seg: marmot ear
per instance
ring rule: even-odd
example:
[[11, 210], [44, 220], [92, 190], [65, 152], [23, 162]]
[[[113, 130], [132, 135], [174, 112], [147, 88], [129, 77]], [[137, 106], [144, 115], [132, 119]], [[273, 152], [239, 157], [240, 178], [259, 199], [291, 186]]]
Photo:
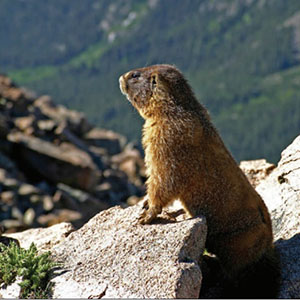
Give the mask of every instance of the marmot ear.
[[150, 87], [151, 85], [151, 90], [153, 90], [157, 87], [158, 79], [158, 74], [154, 73], [151, 75]]

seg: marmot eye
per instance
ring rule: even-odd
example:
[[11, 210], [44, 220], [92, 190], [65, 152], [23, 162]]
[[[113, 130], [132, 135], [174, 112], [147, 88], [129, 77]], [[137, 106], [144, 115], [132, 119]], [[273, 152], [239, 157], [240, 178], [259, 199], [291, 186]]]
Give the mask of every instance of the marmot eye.
[[151, 84], [152, 88], [155, 88], [156, 84], [157, 84], [156, 77], [157, 76], [152, 76], [151, 80]]
[[142, 73], [135, 71], [137, 72], [133, 72], [131, 75], [131, 78], [139, 78], [141, 74]]

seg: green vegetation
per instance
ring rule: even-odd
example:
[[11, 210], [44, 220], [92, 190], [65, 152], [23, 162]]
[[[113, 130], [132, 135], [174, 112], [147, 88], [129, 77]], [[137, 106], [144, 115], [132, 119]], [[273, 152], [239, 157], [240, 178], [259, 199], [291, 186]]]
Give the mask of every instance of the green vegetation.
[[109, 45], [101, 43], [98, 43], [91, 46], [85, 51], [71, 60], [68, 65], [71, 67], [79, 67], [83, 65], [87, 67], [92, 67], [95, 62], [96, 61], [100, 59], [103, 53], [104, 53], [109, 49]]
[[49, 252], [38, 255], [36, 246], [32, 243], [28, 250], [21, 248], [14, 243], [11, 243], [7, 246], [0, 244], [0, 285], [3, 284], [9, 285], [15, 281], [17, 276], [21, 276], [22, 280], [19, 284], [21, 288], [19, 298], [49, 298], [49, 294], [51, 289], [51, 285], [49, 282], [51, 271], [56, 264], [51, 260]]
[[22, 84], [24, 84], [32, 82], [43, 79], [46, 79], [53, 76], [57, 75], [58, 70], [56, 67], [52, 66], [39, 66], [41, 67], [31, 68], [26, 68], [10, 72], [10, 76], [17, 82], [22, 82]]
[[300, 88], [299, 50], [297, 17], [300, 13], [300, 0], [259, 0], [247, 1], [225, 0], [161, 0], [157, 1], [137, 0], [86, 0], [83, 5], [82, 0], [43, 0], [19, 1], [1, 0], [0, 5], [0, 29], [0, 44], [0, 62], [1, 70], [9, 73], [16, 81], [38, 92], [52, 95], [54, 100], [71, 108], [85, 112], [91, 122], [99, 126], [113, 129], [126, 135], [129, 139], [139, 141], [142, 120], [121, 94], [118, 87], [118, 76], [130, 69], [157, 63], [168, 63], [177, 65], [187, 76], [198, 98], [208, 109], [225, 142], [237, 160], [266, 157], [270, 162], [277, 162], [283, 149], [300, 133]]

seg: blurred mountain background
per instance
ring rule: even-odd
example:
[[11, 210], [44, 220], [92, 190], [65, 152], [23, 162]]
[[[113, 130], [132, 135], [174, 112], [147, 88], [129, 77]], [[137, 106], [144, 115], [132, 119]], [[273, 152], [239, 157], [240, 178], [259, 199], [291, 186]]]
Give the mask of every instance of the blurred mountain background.
[[300, 0], [294, 0], [103, 0], [0, 0], [0, 73], [6, 73], [18, 84], [33, 90], [39, 94], [49, 94], [60, 104], [85, 113], [91, 123], [124, 134], [131, 140], [140, 141], [142, 119], [121, 94], [118, 85], [118, 76], [131, 69], [158, 63], [175, 64], [188, 78], [200, 102], [207, 107], [226, 144], [238, 160], [265, 158], [272, 162], [277, 162], [283, 149], [299, 134], [300, 128]]

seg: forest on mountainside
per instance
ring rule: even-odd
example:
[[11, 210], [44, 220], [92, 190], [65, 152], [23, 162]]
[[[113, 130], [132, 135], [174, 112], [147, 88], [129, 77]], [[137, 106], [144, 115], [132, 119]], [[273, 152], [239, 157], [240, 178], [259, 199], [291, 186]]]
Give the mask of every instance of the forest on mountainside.
[[0, 0], [0, 73], [8, 73], [17, 83], [38, 92], [50, 94], [56, 102], [85, 113], [91, 122], [99, 126], [112, 129], [124, 134], [131, 140], [140, 141], [142, 120], [120, 92], [118, 85], [118, 77], [130, 69], [158, 63], [168, 63], [177, 65], [187, 77], [199, 100], [208, 108], [214, 123], [237, 160], [265, 158], [272, 162], [278, 162], [282, 150], [299, 134], [300, 128], [300, 1], [294, 0], [156, 0], [74, 0]]

